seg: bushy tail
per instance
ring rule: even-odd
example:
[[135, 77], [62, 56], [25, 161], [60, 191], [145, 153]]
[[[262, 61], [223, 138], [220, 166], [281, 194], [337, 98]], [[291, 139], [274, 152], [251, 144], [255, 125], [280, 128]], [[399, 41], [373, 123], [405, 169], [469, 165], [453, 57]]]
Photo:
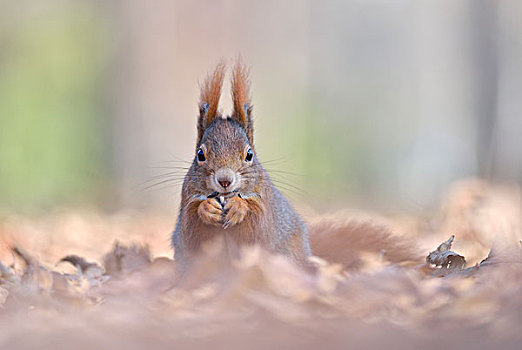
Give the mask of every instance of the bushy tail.
[[308, 224], [310, 233], [310, 242], [313, 255], [333, 263], [339, 263], [348, 268], [359, 268], [363, 263], [365, 258], [372, 256], [393, 263], [417, 262], [421, 263], [423, 258], [413, 243], [402, 237], [395, 236], [388, 227], [367, 220], [355, 219], [344, 219], [337, 217], [325, 217]]

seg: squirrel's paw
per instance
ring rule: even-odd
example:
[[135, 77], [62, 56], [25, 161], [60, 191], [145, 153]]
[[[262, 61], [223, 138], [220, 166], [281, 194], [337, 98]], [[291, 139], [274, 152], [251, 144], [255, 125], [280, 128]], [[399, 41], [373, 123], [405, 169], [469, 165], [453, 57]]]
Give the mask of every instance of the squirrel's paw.
[[225, 229], [240, 223], [243, 221], [248, 211], [248, 204], [245, 200], [241, 198], [236, 196], [229, 199], [224, 208], [224, 212], [226, 213], [225, 218], [223, 225]]
[[203, 201], [199, 204], [198, 210], [198, 214], [202, 221], [208, 224], [220, 226], [222, 225], [222, 207], [220, 203], [214, 198], [210, 198]]

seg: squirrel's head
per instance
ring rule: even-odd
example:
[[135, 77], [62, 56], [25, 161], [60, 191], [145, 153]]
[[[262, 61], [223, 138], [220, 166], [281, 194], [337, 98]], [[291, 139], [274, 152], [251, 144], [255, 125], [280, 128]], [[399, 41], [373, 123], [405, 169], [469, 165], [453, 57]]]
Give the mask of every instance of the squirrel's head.
[[204, 194], [218, 193], [223, 194], [234, 192], [256, 192], [256, 186], [263, 178], [263, 171], [256, 157], [253, 144], [252, 108], [249, 96], [248, 72], [238, 59], [234, 67], [232, 75], [232, 81], [233, 113], [224, 119], [218, 111], [218, 107], [225, 70], [225, 64], [221, 63], [217, 66], [213, 73], [208, 76], [201, 89], [201, 96], [199, 108], [197, 145], [194, 160], [189, 177], [192, 182], [191, 186], [195, 186]]

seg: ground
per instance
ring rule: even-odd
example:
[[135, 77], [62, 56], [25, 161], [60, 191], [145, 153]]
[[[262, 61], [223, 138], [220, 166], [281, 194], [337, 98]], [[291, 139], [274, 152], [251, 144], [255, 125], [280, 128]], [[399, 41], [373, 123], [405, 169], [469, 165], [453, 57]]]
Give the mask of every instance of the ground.
[[[207, 248], [197, 267], [182, 279], [178, 274], [168, 240], [175, 220], [167, 215], [124, 211], [112, 215], [69, 209], [28, 217], [5, 212], [0, 218], [0, 349], [65, 349], [218, 348], [256, 349], [279, 348], [378, 349], [385, 348], [419, 349], [459, 348], [463, 349], [520, 348], [522, 321], [522, 210], [519, 188], [512, 186], [496, 186], [477, 180], [466, 180], [455, 184], [444, 197], [439, 209], [422, 217], [402, 216], [387, 217], [373, 213], [344, 212], [331, 215], [328, 220], [337, 220], [341, 226], [365, 221], [386, 229], [384, 233], [350, 231], [349, 258], [340, 264], [317, 257], [312, 259], [316, 273], [304, 271], [286, 260], [255, 247], [245, 249], [241, 258], [231, 261], [222, 259], [220, 242]], [[442, 268], [426, 263], [425, 258], [453, 235], [455, 240], [439, 249], [446, 256], [460, 256], [466, 259], [466, 267]], [[324, 217], [307, 217], [311, 230], [324, 230]], [[328, 239], [329, 232], [323, 232], [320, 239]]]

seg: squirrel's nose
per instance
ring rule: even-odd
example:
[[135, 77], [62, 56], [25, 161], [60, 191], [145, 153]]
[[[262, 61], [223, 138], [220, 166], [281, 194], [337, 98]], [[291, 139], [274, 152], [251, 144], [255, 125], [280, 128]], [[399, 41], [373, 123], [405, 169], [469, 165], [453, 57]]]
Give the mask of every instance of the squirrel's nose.
[[219, 184], [224, 188], [226, 189], [230, 184], [231, 182], [227, 180], [218, 180]]
[[215, 177], [216, 181], [223, 189], [227, 190], [234, 182], [234, 172], [230, 169], [221, 169], [216, 172]]

